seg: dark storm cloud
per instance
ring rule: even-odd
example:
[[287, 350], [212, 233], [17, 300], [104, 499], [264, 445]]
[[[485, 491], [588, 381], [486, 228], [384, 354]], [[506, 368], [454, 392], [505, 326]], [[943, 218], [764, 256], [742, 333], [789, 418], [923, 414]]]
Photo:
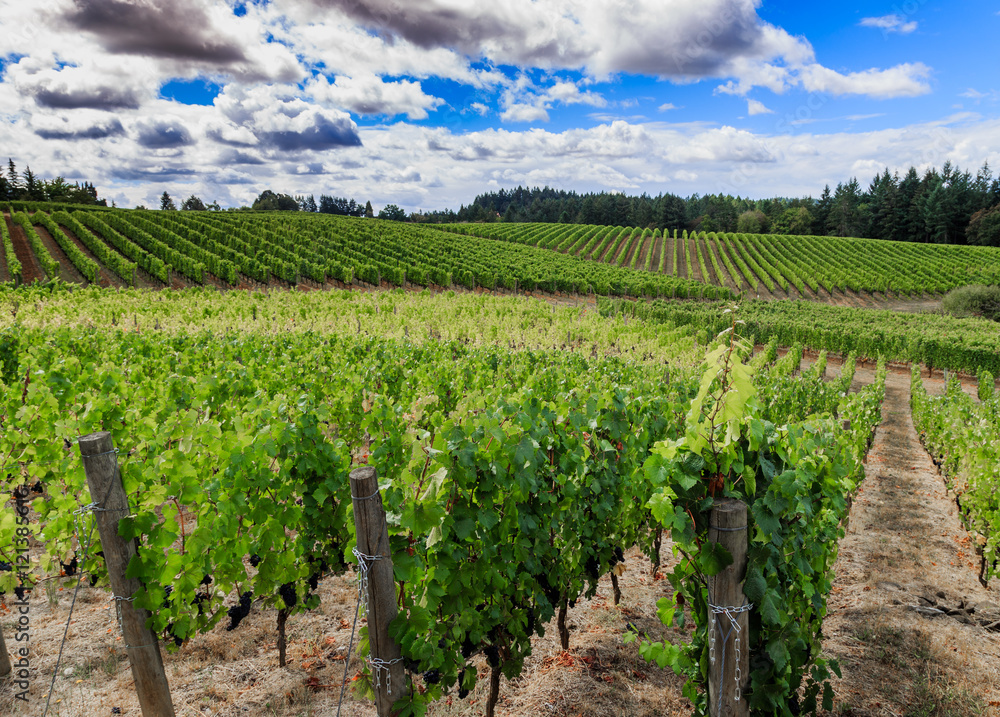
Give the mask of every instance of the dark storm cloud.
[[353, 122], [347, 118], [332, 120], [321, 115], [316, 115], [315, 123], [306, 129], [300, 130], [260, 131], [256, 133], [263, 143], [277, 150], [290, 152], [301, 151], [321, 151], [342, 147], [361, 146], [361, 140]]
[[241, 141], [225, 137], [224, 133], [220, 130], [216, 129], [211, 129], [206, 132], [206, 136], [210, 139], [221, 144], [237, 147], [246, 148], [255, 146], [255, 143], [247, 141]]
[[139, 181], [155, 179], [163, 179], [188, 177], [196, 174], [195, 170], [189, 168], [175, 167], [159, 167], [148, 169], [137, 167], [118, 167], [111, 170], [111, 174], [114, 178], [129, 181]]
[[498, 42], [511, 57], [528, 63], [559, 61], [574, 65], [580, 64], [587, 58], [579, 50], [551, 37], [542, 42], [529, 38], [532, 20], [523, 18], [515, 22], [497, 12], [487, 4], [476, 4], [468, 11], [439, 5], [433, 0], [311, 0], [317, 5], [336, 9], [346, 14], [360, 24], [389, 37], [397, 36], [423, 48], [449, 47], [471, 56], [480, 55], [484, 42]]
[[148, 149], [166, 149], [180, 147], [192, 144], [194, 141], [187, 129], [179, 123], [171, 121], [154, 121], [148, 124], [141, 125], [138, 130], [137, 142], [142, 146]]
[[543, 67], [586, 68], [600, 72], [625, 72], [667, 77], [699, 77], [718, 76], [734, 58], [762, 58], [779, 54], [791, 44], [774, 46], [776, 33], [768, 34], [752, 0], [676, 0], [659, 9], [656, 0], [633, 0], [631, 12], [616, 13], [613, 4], [603, 12], [584, 12], [580, 18], [572, 16], [573, 5], [555, 3], [548, 13], [527, 11], [533, 4], [471, 3], [460, 9], [437, 0], [307, 0], [316, 6], [336, 9], [362, 25], [388, 39], [399, 37], [423, 48], [448, 47], [471, 57], [485, 56], [499, 63]]
[[247, 60], [244, 52], [234, 41], [221, 36], [202, 7], [189, 0], [173, 0], [154, 3], [125, 0], [74, 0], [74, 8], [62, 18], [74, 29], [94, 34], [107, 52], [131, 54], [180, 60], [190, 60], [225, 65]]
[[101, 139], [124, 134], [124, 129], [119, 121], [116, 119], [109, 122], [88, 127], [72, 129], [68, 128], [52, 128], [36, 129], [35, 134], [44, 139], [80, 140], [85, 139]]
[[262, 165], [266, 163], [263, 160], [248, 153], [235, 150], [221, 153], [218, 159], [219, 166], [236, 165]]
[[49, 108], [58, 109], [72, 109], [89, 108], [103, 110], [137, 109], [140, 104], [138, 99], [132, 90], [107, 87], [87, 88], [49, 88], [39, 87], [30, 91], [38, 105]]

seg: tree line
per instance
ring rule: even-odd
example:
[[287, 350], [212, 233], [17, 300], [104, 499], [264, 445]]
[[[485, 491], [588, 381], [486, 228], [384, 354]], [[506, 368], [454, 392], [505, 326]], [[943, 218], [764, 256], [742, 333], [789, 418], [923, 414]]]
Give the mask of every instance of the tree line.
[[957, 169], [949, 161], [941, 169], [931, 168], [921, 175], [913, 166], [902, 176], [887, 169], [876, 176], [865, 190], [856, 178], [838, 184], [835, 191], [826, 186], [819, 197], [754, 199], [722, 194], [694, 195], [684, 198], [671, 194], [629, 196], [621, 193], [580, 193], [549, 188], [518, 188], [481, 194], [457, 211], [449, 210], [410, 216], [411, 221], [440, 222], [549, 222], [633, 226], [675, 230], [847, 236], [906, 241], [1000, 246], [1000, 178], [995, 178], [987, 163], [974, 175]]
[[14, 161], [9, 158], [6, 173], [0, 168], [0, 201], [19, 201], [52, 202], [107, 206], [106, 200], [98, 198], [97, 191], [93, 184], [85, 181], [82, 185], [78, 182], [71, 184], [61, 176], [48, 180], [37, 177], [28, 165], [22, 173], [18, 171]]
[[[296, 211], [320, 213], [345, 216], [374, 218], [376, 216], [370, 201], [366, 201], [363, 205], [354, 199], [324, 195], [317, 202], [314, 195], [304, 196], [300, 195], [294, 196], [275, 192], [269, 189], [263, 191], [250, 207], [239, 207], [234, 210], [279, 211]], [[222, 210], [217, 203], [206, 205], [198, 196], [192, 195], [182, 203], [181, 210]], [[378, 213], [377, 218], [398, 221], [405, 221], [407, 217], [405, 211], [393, 204], [389, 204]], [[176, 210], [177, 206], [168, 192], [164, 190], [160, 204], [160, 210]]]

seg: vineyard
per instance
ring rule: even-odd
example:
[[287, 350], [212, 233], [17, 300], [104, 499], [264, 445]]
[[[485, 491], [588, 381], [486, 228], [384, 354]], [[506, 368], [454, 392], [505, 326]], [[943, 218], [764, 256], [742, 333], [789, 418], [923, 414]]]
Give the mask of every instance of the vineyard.
[[[865, 459], [883, 415], [889, 361], [913, 364], [913, 419], [960, 497], [968, 528], [982, 538], [982, 581], [997, 576], [996, 444], [998, 355], [995, 326], [981, 320], [846, 309], [801, 301], [722, 302], [738, 288], [697, 282], [731, 264], [781, 284], [764, 266], [764, 236], [755, 255], [728, 236], [671, 242], [649, 231], [631, 234], [615, 265], [580, 258], [623, 237], [612, 228], [548, 226], [531, 242], [501, 241], [388, 222], [261, 214], [14, 207], [3, 227], [4, 271], [16, 281], [0, 286], [0, 406], [3, 491], [31, 502], [25, 524], [14, 499], [0, 507], [0, 590], [6, 603], [29, 595], [69, 620], [77, 592], [107, 595], [111, 577], [105, 556], [87, 530], [101, 496], [91, 495], [79, 438], [108, 430], [129, 505], [118, 532], [139, 547], [127, 573], [142, 586], [129, 599], [174, 661], [202, 655], [207, 639], [233, 640], [253, 617], [274, 620], [258, 649], [271, 672], [293, 675], [287, 633], [326, 609], [322, 597], [365, 571], [363, 560], [391, 559], [397, 617], [388, 630], [401, 655], [392, 665], [368, 659], [368, 624], [332, 658], [299, 668], [317, 711], [334, 710], [346, 675], [348, 714], [362, 714], [393, 669], [401, 714], [502, 714], [499, 686], [522, 684], [545, 633], [558, 636], [558, 661], [583, 659], [570, 613], [612, 585], [617, 606], [623, 566], [648, 561], [655, 598], [645, 608], [663, 629], [638, 628], [621, 612], [617, 648], [680, 676], [687, 710], [707, 714], [717, 615], [744, 614], [745, 702], [755, 715], [833, 709], [839, 662], [825, 653], [823, 628], [852, 502], [868, 489]], [[734, 557], [711, 536], [713, 510], [729, 499], [747, 505], [745, 604], [719, 609], [712, 591]], [[358, 508], [348, 475], [362, 465], [375, 470], [388, 540], [378, 559], [357, 552], [354, 522]], [[303, 704], [247, 688], [217, 704], [219, 715], [243, 711], [299, 714]], [[941, 397], [923, 390], [921, 367], [979, 374], [979, 396], [973, 399], [953, 381]], [[83, 679], [56, 687], [65, 714], [91, 714], [104, 697]], [[522, 291], [601, 294], [605, 298], [572, 306], [528, 299]], [[53, 649], [30, 687], [33, 706], [42, 704], [57, 663]], [[204, 695], [189, 685], [173, 699], [196, 711]], [[301, 285], [329, 291], [219, 291]], [[0, 616], [0, 630], [11, 644], [13, 613]], [[929, 262], [937, 247], [919, 246], [914, 262]], [[12, 714], [35, 713], [3, 693]], [[860, 383], [856, 368], [868, 360], [874, 367]], [[981, 256], [975, 268], [986, 281], [990, 267]], [[133, 648], [111, 642], [113, 657]]]
[[[5, 296], [10, 314], [21, 299], [41, 309], [4, 330], [4, 457], [11, 471], [7, 490], [24, 482], [41, 490], [33, 505], [46, 551], [29, 570], [0, 577], [7, 592], [81, 570], [98, 587], [106, 580], [99, 556], [83, 551], [75, 512], [90, 501], [72, 442], [99, 427], [112, 432], [133, 515], [122, 523], [123, 535], [140, 537], [139, 563], [130, 570], [144, 584], [134, 603], [152, 613], [155, 632], [177, 646], [224, 621], [235, 630], [248, 610], [272, 607], [289, 615], [316, 607], [316, 582], [346, 570], [350, 559], [348, 468], [371, 464], [384, 482], [394, 566], [407, 619], [393, 626], [408, 666], [424, 682], [423, 701], [475, 687], [476, 671], [468, 669], [472, 653], [484, 652], [495, 669], [513, 678], [530, 652], [531, 638], [570, 604], [593, 594], [598, 582], [630, 548], [653, 551], [667, 504], [703, 503], [709, 494], [702, 480], [669, 479], [658, 444], [683, 439], [707, 394], [699, 389], [699, 350], [690, 327], [667, 333], [519, 300], [472, 297], [453, 303], [431, 296], [304, 294], [292, 303], [252, 294], [228, 303], [221, 294], [105, 294], [95, 290]], [[769, 555], [770, 569], [755, 581], [759, 601], [793, 600], [786, 581], [799, 581], [802, 601], [826, 584], [842, 515], [878, 412], [878, 388], [845, 397], [843, 384], [826, 384], [817, 370], [793, 379], [795, 364], [764, 352], [752, 363], [768, 387], [762, 409], [746, 409], [754, 458], [730, 489], [750, 497], [788, 489], [809, 491], [825, 518], [797, 536], [826, 556], [819, 571]], [[762, 651], [799, 622], [784, 610], [765, 608], [753, 642]], [[816, 656], [804, 653], [755, 673], [755, 681], [785, 685]], [[785, 510], [769, 502], [756, 513], [764, 556]], [[809, 483], [787, 465], [820, 445], [826, 454]], [[800, 409], [802, 428], [770, 423], [789, 399]], [[436, 339], [417, 319], [458, 332], [457, 340]], [[674, 537], [695, 536], [707, 526], [677, 524]], [[4, 556], [13, 558], [14, 530], [3, 531]], [[818, 622], [800, 625], [803, 640], [816, 640]], [[697, 600], [699, 576], [679, 582]], [[835, 416], [853, 416], [853, 430], [844, 432]], [[467, 341], [472, 329], [484, 338], [478, 347]], [[706, 554], [704, 570], [720, 559]]]
[[995, 284], [1000, 278], [1000, 250], [988, 247], [950, 246], [827, 237], [700, 233], [664, 236], [657, 230], [605, 226], [532, 224], [424, 225], [294, 213], [159, 212], [21, 204], [5, 207], [11, 218], [4, 232], [0, 280], [28, 281], [56, 277], [77, 283], [157, 288], [213, 285], [222, 288], [288, 287], [413, 286], [639, 297], [725, 299], [742, 293], [750, 296], [831, 301], [860, 295], [918, 299], [972, 283]]
[[[1000, 336], [993, 321], [977, 318], [960, 319], [929, 313], [918, 314], [829, 306], [813, 302], [781, 302], [751, 301], [745, 303], [741, 315], [747, 335], [762, 343], [774, 340], [784, 347], [798, 342], [816, 351], [825, 350], [845, 355], [851, 353], [873, 360], [880, 356], [895, 362], [922, 364], [928, 368], [949, 369], [975, 375], [982, 369], [1000, 376]], [[708, 334], [725, 329], [724, 304], [716, 302], [682, 302], [660, 301], [642, 303], [603, 299], [598, 305], [604, 315], [635, 316], [659, 325], [673, 328], [685, 326]]]
[[408, 286], [605, 295], [727, 298], [732, 292], [696, 281], [603, 265], [530, 247], [450, 234], [396, 222], [313, 215], [216, 213], [212, 212], [159, 212], [19, 204], [5, 207], [11, 218], [4, 239], [3, 279], [24, 282], [56, 278], [75, 283], [159, 288], [210, 285], [226, 288], [290, 287], [323, 288], [357, 285], [388, 288]]
[[1000, 279], [1000, 249], [981, 247], [962, 247], [847, 238], [702, 232], [662, 235], [659, 230], [621, 227], [538, 224], [517, 224], [438, 225], [439, 230], [545, 249], [603, 264], [698, 281], [733, 291], [771, 298], [825, 299], [848, 292], [890, 294], [901, 297], [919, 297], [944, 293], [953, 288], [975, 283], [996, 284]]

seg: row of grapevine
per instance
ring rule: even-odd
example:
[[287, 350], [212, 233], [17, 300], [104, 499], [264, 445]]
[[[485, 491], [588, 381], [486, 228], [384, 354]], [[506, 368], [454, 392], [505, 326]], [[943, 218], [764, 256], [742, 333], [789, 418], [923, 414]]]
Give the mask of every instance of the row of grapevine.
[[[683, 645], [642, 640], [639, 653], [660, 665], [668, 665], [688, 679], [685, 691], [699, 715], [717, 711], [707, 701], [708, 660], [717, 640], [710, 607], [719, 602], [712, 592], [713, 576], [729, 564], [710, 539], [710, 515], [706, 510], [720, 495], [737, 498], [748, 505], [748, 550], [743, 592], [753, 607], [748, 618], [749, 630], [739, 635], [740, 643], [750, 654], [750, 688], [744, 695], [751, 714], [789, 714], [790, 696], [803, 712], [815, 712], [821, 699], [825, 710], [833, 709], [830, 679], [839, 667], [822, 656], [822, 623], [834, 577], [833, 568], [851, 499], [864, 477], [862, 460], [881, 416], [880, 408], [884, 395], [885, 365], [881, 363], [874, 383], [856, 394], [833, 393], [816, 371], [795, 380], [773, 378], [777, 365], [751, 385], [752, 374], [741, 362], [737, 345], [721, 345], [709, 354], [697, 401], [714, 396], [710, 405], [692, 406], [682, 439], [657, 444], [643, 468], [655, 485], [650, 503], [655, 517], [671, 528], [675, 549], [683, 555], [669, 576], [676, 597], [658, 601], [658, 614], [666, 625], [685, 624], [688, 613], [696, 626], [691, 641]], [[789, 509], [797, 516], [788, 522]]]
[[[153, 241], [170, 248], [174, 253], [174, 258], [171, 262], [172, 267], [192, 279], [200, 283], [205, 281], [205, 271], [211, 272], [217, 277], [226, 281], [233, 279], [230, 283], [235, 283], [235, 267], [231, 262], [221, 258], [215, 251], [215, 246], [199, 246], [170, 230], [159, 221], [159, 217], [147, 218], [146, 212], [130, 211], [116, 214], [129, 234], [128, 226], [132, 227], [130, 235], [141, 233]], [[178, 262], [181, 266], [175, 265], [174, 261]]]
[[16, 256], [11, 237], [6, 222], [1, 216], [0, 219], [0, 240], [2, 240], [2, 246], [7, 268], [12, 280], [19, 284], [23, 280], [21, 263]]
[[32, 222], [44, 227], [66, 254], [72, 264], [78, 269], [88, 282], [96, 282], [99, 270], [99, 266], [85, 255], [61, 230], [56, 222], [48, 215], [42, 212], [37, 212], [31, 216]]
[[[206, 271], [231, 286], [238, 284], [240, 275], [263, 283], [273, 276], [293, 284], [304, 277], [320, 283], [332, 278], [349, 284], [356, 280], [400, 286], [406, 283], [474, 288], [643, 296], [692, 297], [726, 297], [727, 290], [689, 281], [660, 277], [648, 272], [601, 267], [560, 252], [554, 261], [552, 252], [527, 246], [508, 246], [397, 223], [312, 215], [155, 212], [120, 210], [76, 211], [71, 215], [81, 224], [87, 225], [115, 250], [159, 278], [171, 269], [198, 283], [204, 283]], [[574, 227], [554, 233], [552, 225], [539, 226], [539, 241], [546, 246], [580, 247], [616, 238], [614, 252], [623, 246], [620, 261], [630, 258], [634, 264], [652, 259], [645, 250], [649, 233], [608, 231], [606, 227]], [[143, 265], [137, 249], [157, 257], [164, 265], [162, 272]]]
[[12, 221], [22, 227], [27, 238], [29, 247], [35, 255], [42, 269], [50, 279], [59, 277], [60, 271], [60, 265], [51, 255], [45, 247], [41, 239], [36, 232], [28, 215], [22, 212], [17, 212], [11, 215]]
[[[103, 241], [96, 236], [74, 216], [64, 211], [53, 212], [51, 219], [55, 225], [55, 230], [61, 233], [60, 226], [67, 228], [95, 255], [102, 264], [131, 286], [135, 285], [136, 262], [130, 261], [118, 252], [113, 250]], [[40, 213], [35, 216], [45, 216]], [[50, 234], [54, 230], [50, 229]]]
[[[73, 214], [58, 212], [57, 220], [65, 223], [70, 229], [75, 231], [74, 220], [78, 222], [101, 237], [108, 245], [156, 279], [169, 285], [171, 266], [158, 256], [157, 257], [103, 220], [112, 217], [111, 213], [85, 212], [77, 212]], [[150, 248], [154, 251], [160, 248], [150, 243]], [[164, 250], [163, 254], [168, 257], [172, 256]], [[95, 251], [96, 255], [100, 256], [99, 252]]]
[[[939, 293], [970, 283], [1000, 283], [1000, 250], [989, 247], [931, 245], [861, 239], [829, 237], [710, 233], [692, 233], [689, 238], [686, 230], [673, 240], [672, 274], [693, 279], [695, 261], [701, 267], [702, 241], [709, 256], [701, 273], [708, 281], [707, 265], [722, 262], [737, 288], [743, 280], [754, 291], [759, 291], [761, 283], [772, 294], [788, 294], [793, 286], [804, 296], [807, 284], [812, 291], [890, 292], [908, 296]], [[443, 225], [439, 229], [514, 243], [530, 242], [547, 225], [527, 224]], [[604, 253], [584, 244], [576, 249], [581, 257], [621, 264], [632, 247], [621, 243], [632, 238], [642, 230], [627, 228], [618, 235], [621, 240]], [[668, 236], [656, 237], [651, 252], [658, 246], [661, 258], [659, 267], [647, 267], [659, 273], [667, 273]], [[556, 239], [570, 235], [573, 225], [566, 225], [560, 230], [550, 229]], [[689, 254], [688, 239], [695, 241], [696, 257]], [[723, 282], [722, 273], [716, 268], [717, 281]]]
[[982, 561], [979, 577], [984, 583], [1000, 575], [1000, 507], [997, 502], [997, 486], [1000, 479], [1000, 400], [996, 394], [994, 374], [983, 371], [980, 376], [980, 404], [964, 392], [956, 376], [951, 377], [942, 396], [931, 396], [924, 387], [920, 371], [915, 366], [911, 375], [911, 403], [914, 425], [928, 451], [940, 464], [950, 487], [957, 495], [963, 519], [981, 553]]
[[[781, 345], [801, 344], [813, 350], [826, 350], [844, 355], [854, 352], [857, 356], [873, 359], [884, 355], [888, 360], [919, 363], [929, 367], [963, 371], [975, 376], [981, 368], [1000, 375], [1000, 339], [995, 322], [977, 318], [961, 319], [935, 314], [918, 314], [839, 307], [804, 301], [773, 302], [749, 301], [742, 306], [741, 317], [746, 323], [746, 331], [764, 343], [776, 336]], [[599, 308], [604, 315], [623, 314], [674, 327], [689, 325], [719, 331], [725, 328], [719, 316], [725, 305], [712, 302], [701, 303], [656, 301], [647, 304], [601, 299]]]
[[[106, 225], [150, 254], [161, 260], [167, 267], [198, 283], [203, 283], [204, 279], [205, 265], [193, 257], [160, 240], [127, 219], [129, 212], [102, 212], [97, 216], [102, 224]], [[76, 212], [87, 219], [82, 219], [86, 224], [91, 218], [89, 212]]]

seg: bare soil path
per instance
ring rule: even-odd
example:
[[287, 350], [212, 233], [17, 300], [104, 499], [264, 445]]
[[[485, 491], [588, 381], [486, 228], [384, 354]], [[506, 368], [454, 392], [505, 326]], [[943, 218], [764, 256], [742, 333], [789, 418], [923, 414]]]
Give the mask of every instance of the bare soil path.
[[968, 535], [962, 526], [956, 504], [914, 430], [909, 407], [909, 374], [901, 369], [889, 373], [882, 419], [865, 464], [866, 478], [851, 511], [849, 526], [835, 567], [836, 577], [824, 626], [824, 652], [840, 661], [844, 678], [835, 682], [836, 714], [857, 717], [879, 717], [893, 715], [1000, 715], [1000, 635], [982, 628], [978, 622], [995, 613], [998, 595], [978, 582], [978, 561]]
[[46, 277], [27, 241], [23, 228], [11, 220], [8, 215], [4, 215], [11, 238], [15, 254], [22, 266], [22, 279], [25, 284], [29, 284], [35, 281], [44, 281]]
[[79, 269], [74, 265], [65, 252], [50, 234], [44, 226], [36, 225], [34, 228], [39, 237], [51, 256], [57, 261], [60, 266], [60, 274], [59, 278], [64, 282], [77, 284], [86, 286], [89, 283]]

